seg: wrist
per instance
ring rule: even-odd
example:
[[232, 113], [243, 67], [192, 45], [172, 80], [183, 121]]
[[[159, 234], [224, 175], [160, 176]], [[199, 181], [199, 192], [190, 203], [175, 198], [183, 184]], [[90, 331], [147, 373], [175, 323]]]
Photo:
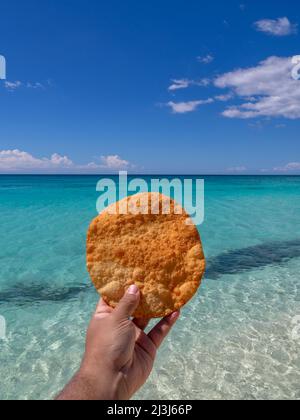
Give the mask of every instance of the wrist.
[[85, 387], [89, 389], [89, 393], [93, 396], [92, 399], [99, 400], [122, 400], [122, 394], [123, 396], [122, 387], [122, 379], [123, 375], [119, 372], [115, 372], [113, 369], [109, 369], [104, 366], [97, 366], [97, 370], [87, 362], [85, 360], [81, 367], [76, 376], [81, 382], [85, 384]]

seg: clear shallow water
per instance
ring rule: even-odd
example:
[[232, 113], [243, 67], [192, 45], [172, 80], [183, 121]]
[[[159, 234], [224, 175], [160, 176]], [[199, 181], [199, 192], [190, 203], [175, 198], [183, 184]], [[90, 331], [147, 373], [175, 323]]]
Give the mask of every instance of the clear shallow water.
[[[155, 369], [149, 381], [136, 397], [150, 399], [212, 399], [251, 399], [300, 398], [300, 342], [292, 339], [292, 320], [300, 311], [300, 177], [207, 177], [206, 182], [206, 219], [200, 229], [208, 262], [208, 270], [200, 292], [184, 310], [181, 319], [159, 354]], [[77, 369], [83, 350], [86, 327], [97, 300], [97, 295], [90, 283], [85, 267], [85, 236], [89, 222], [96, 214], [95, 206], [97, 195], [95, 188], [98, 177], [11, 177], [1, 176], [0, 181], [0, 313], [7, 321], [7, 340], [0, 342], [0, 399], [48, 399], [53, 397]]]

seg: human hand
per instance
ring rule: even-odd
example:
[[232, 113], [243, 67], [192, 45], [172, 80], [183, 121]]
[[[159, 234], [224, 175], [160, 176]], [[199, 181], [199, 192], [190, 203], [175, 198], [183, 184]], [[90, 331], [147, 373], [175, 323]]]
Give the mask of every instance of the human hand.
[[140, 293], [137, 287], [133, 285], [128, 290], [115, 310], [111, 308], [101, 299], [91, 322], [87, 334], [86, 349], [82, 365], [78, 373], [62, 393], [58, 399], [125, 400], [130, 399], [144, 384], [152, 371], [157, 351], [179, 316], [179, 312], [175, 312], [162, 320], [147, 335], [144, 331], [149, 323], [148, 319], [129, 319], [139, 305]]

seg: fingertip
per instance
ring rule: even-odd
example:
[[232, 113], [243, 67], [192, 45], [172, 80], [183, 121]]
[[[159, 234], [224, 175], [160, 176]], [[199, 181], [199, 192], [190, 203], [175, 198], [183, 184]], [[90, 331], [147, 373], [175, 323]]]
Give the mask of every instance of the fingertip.
[[180, 311], [177, 311], [173, 312], [173, 313], [169, 315], [168, 319], [173, 323], [174, 323], [179, 319], [180, 315]]
[[140, 292], [138, 286], [137, 286], [134, 284], [130, 286], [127, 291], [127, 294], [137, 296], [141, 293]]

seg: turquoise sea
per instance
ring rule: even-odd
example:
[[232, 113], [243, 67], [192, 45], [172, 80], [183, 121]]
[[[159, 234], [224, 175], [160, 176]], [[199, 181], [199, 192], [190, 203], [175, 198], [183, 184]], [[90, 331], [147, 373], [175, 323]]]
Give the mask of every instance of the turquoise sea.
[[[208, 264], [207, 272], [199, 293], [183, 311], [180, 321], [159, 353], [155, 369], [149, 381], [135, 398], [157, 399], [300, 399], [300, 340], [295, 333], [297, 319], [300, 315], [300, 177], [205, 177], [205, 222], [200, 228]], [[97, 301], [97, 294], [91, 285], [85, 266], [85, 236], [90, 221], [96, 214], [96, 184], [100, 177], [88, 176], [0, 176], [0, 316], [5, 317], [7, 324], [6, 340], [0, 340], [0, 399], [51, 399], [68, 381], [79, 365], [84, 346], [86, 326]]]

